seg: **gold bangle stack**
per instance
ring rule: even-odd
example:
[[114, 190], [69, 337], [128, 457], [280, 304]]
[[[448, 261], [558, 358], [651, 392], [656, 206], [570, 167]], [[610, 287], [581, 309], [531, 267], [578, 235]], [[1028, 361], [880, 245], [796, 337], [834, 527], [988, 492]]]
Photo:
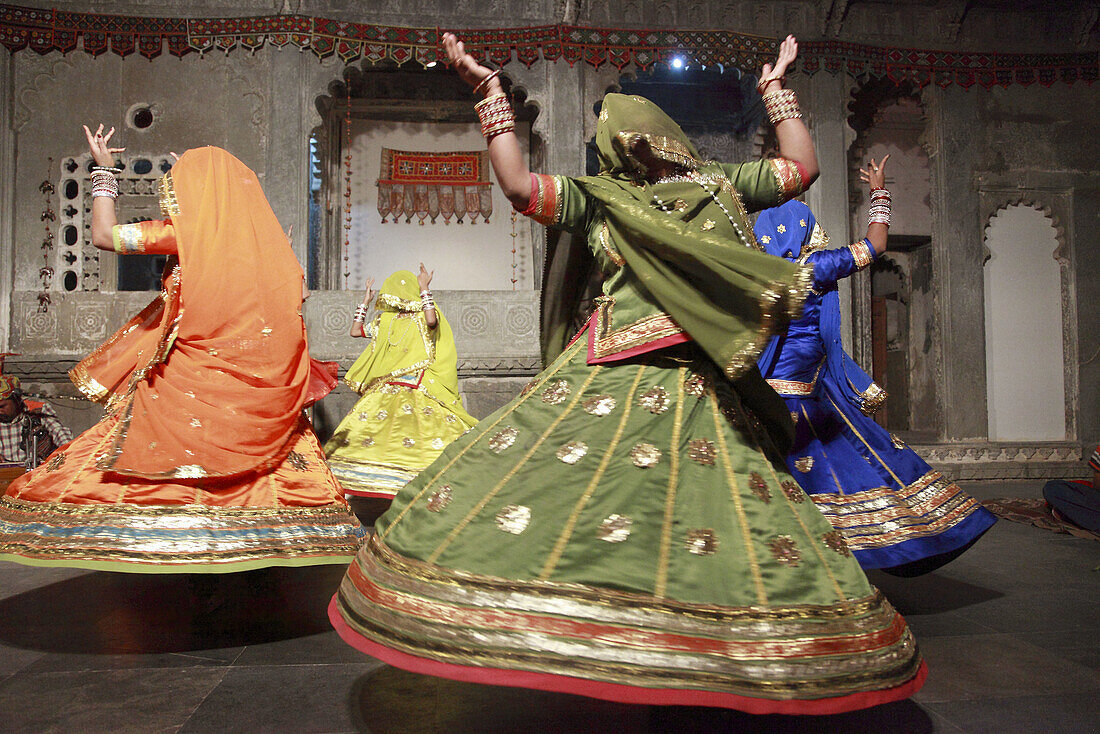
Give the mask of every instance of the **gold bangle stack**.
[[789, 89], [783, 89], [765, 94], [762, 98], [769, 121], [774, 125], [788, 119], [802, 118], [802, 115], [794, 91]]
[[481, 130], [484, 137], [489, 140], [498, 135], [515, 130], [515, 116], [506, 94], [501, 93], [487, 97], [474, 106], [481, 123]]

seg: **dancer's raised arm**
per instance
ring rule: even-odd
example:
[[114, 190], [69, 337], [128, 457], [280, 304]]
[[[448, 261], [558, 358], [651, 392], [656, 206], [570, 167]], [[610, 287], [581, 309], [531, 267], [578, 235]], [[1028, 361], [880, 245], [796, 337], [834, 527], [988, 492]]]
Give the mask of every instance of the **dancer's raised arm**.
[[874, 158], [870, 159], [867, 171], [860, 168], [861, 180], [869, 185], [871, 202], [871, 208], [866, 238], [871, 244], [875, 251], [876, 255], [880, 255], [887, 250], [888, 230], [890, 222], [891, 199], [889, 191], [885, 187], [885, 165], [891, 155], [887, 154], [877, 164]]
[[481, 94], [484, 100], [478, 104], [479, 116], [482, 120], [482, 129], [486, 137], [491, 164], [504, 194], [517, 209], [522, 210], [528, 206], [531, 191], [530, 172], [513, 129], [514, 117], [499, 79], [499, 71], [493, 71], [477, 62], [473, 56], [465, 51], [463, 44], [453, 33], [445, 33], [443, 42], [448, 64], [456, 70], [462, 80], [474, 88], [475, 93]]
[[803, 122], [793, 92], [783, 88], [787, 68], [797, 57], [797, 41], [793, 35], [789, 35], [782, 43], [775, 65], [765, 64], [762, 69], [757, 89], [763, 96], [769, 118], [774, 124], [780, 155], [799, 164], [803, 178], [802, 189], [806, 188], [819, 176], [819, 168], [813, 143], [807, 127]]
[[83, 127], [91, 154], [98, 168], [111, 170], [112, 176], [94, 169], [92, 176], [93, 193], [91, 234], [93, 245], [101, 250], [114, 251], [112, 231], [117, 222], [115, 203], [118, 193], [114, 175], [114, 153], [124, 152], [124, 148], [109, 148], [108, 144], [115, 131], [113, 127], [104, 134], [104, 127], [101, 123], [94, 134], [85, 124]]

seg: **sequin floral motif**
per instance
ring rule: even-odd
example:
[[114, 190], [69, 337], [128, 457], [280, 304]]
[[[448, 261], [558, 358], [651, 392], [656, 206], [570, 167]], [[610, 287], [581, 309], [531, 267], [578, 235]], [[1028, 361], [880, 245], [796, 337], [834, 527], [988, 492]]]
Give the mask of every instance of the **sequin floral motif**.
[[413, 413], [414, 409], [412, 405], [408, 403], [402, 404], [402, 412], [405, 414], [410, 415]]
[[538, 383], [538, 378], [532, 380], [525, 384], [523, 388], [520, 391], [519, 395], [524, 396], [530, 393], [536, 387]]
[[575, 464], [588, 453], [588, 447], [586, 443], [579, 441], [573, 441], [565, 444], [558, 449], [556, 453], [557, 458], [563, 462], [570, 465]]
[[378, 411], [376, 415], [377, 420], [385, 420], [388, 416], [388, 412], [383, 409]]
[[571, 391], [568, 382], [562, 379], [550, 381], [542, 394], [542, 399], [546, 404], [557, 405], [563, 403], [568, 397]]
[[445, 442], [439, 437], [434, 437], [430, 443], [430, 444], [433, 449], [440, 450], [445, 447]]
[[306, 471], [309, 467], [309, 462], [299, 453], [295, 451], [291, 451], [287, 456], [287, 459], [292, 468], [298, 471]]
[[529, 507], [518, 505], [509, 505], [504, 508], [496, 515], [495, 520], [498, 527], [502, 530], [509, 533], [517, 535], [523, 532], [527, 527], [531, 518], [531, 511]]
[[718, 545], [718, 540], [713, 530], [708, 528], [691, 529], [687, 535], [685, 541], [685, 548], [690, 552], [697, 555], [712, 555], [717, 551]]
[[834, 551], [846, 557], [852, 554], [844, 539], [842, 534], [838, 530], [833, 530], [822, 535], [825, 545]]
[[442, 486], [433, 492], [429, 497], [427, 508], [430, 512], [440, 512], [448, 506], [452, 499], [452, 489], [449, 484]]
[[371, 420], [372, 418], [371, 414], [364, 412], [360, 412], [358, 417], [360, 421], [365, 422]]
[[685, 380], [685, 392], [689, 395], [698, 398], [704, 397], [707, 387], [707, 378], [699, 374], [693, 374]]
[[370, 448], [375, 445], [375, 441], [373, 437], [368, 436], [362, 440], [361, 445], [365, 448]]
[[766, 482], [758, 472], [750, 472], [749, 485], [750, 489], [754, 495], [765, 503], [769, 503], [771, 499], [771, 492]]
[[804, 491], [792, 480], [784, 480], [781, 484], [781, 488], [785, 496], [791, 501], [795, 503], [801, 503], [805, 501], [806, 495]]
[[801, 554], [790, 535], [777, 535], [768, 542], [768, 546], [772, 554], [776, 559], [781, 564], [793, 567], [799, 565]]
[[46, 471], [52, 472], [57, 470], [65, 464], [66, 458], [66, 454], [63, 452], [58, 452], [52, 456], [46, 465]]
[[402, 440], [402, 445], [407, 448], [410, 448], [414, 446], [416, 442], [414, 438], [408, 437], [404, 437]]
[[632, 522], [631, 518], [618, 514], [611, 514], [602, 521], [597, 531], [598, 538], [605, 541], [615, 543], [624, 541], [630, 536]]
[[892, 445], [897, 449], [901, 450], [906, 448], [906, 444], [895, 434], [891, 433], [890, 438]]
[[492, 436], [489, 441], [489, 449], [495, 453], [499, 454], [514, 444], [519, 432], [516, 428], [509, 426], [502, 429]]
[[651, 388], [638, 398], [638, 405], [654, 414], [662, 414], [667, 410], [671, 401], [667, 390], [662, 386], [657, 385]]
[[790, 415], [792, 423], [796, 424], [797, 425], [799, 418], [799, 413], [792, 411], [791, 410]]
[[426, 416], [429, 416], [433, 414], [433, 408], [430, 406], [426, 406], [422, 409], [422, 413]]
[[444, 416], [444, 418], [445, 422], [449, 423], [453, 423], [457, 422], [457, 418], [453, 415], [452, 414], [448, 414]]
[[630, 452], [631, 459], [635, 466], [642, 468], [648, 468], [657, 464], [661, 457], [661, 452], [657, 447], [649, 443], [642, 442], [635, 445]]
[[710, 466], [714, 466], [716, 453], [714, 443], [708, 439], [698, 438], [689, 442], [689, 457], [701, 465]]
[[798, 471], [802, 473], [807, 473], [812, 469], [814, 462], [812, 457], [807, 456], [799, 458], [795, 462], [795, 466]]
[[588, 413], [595, 416], [605, 416], [611, 413], [616, 406], [616, 402], [615, 398], [609, 395], [596, 395], [584, 401], [582, 405], [584, 410]]

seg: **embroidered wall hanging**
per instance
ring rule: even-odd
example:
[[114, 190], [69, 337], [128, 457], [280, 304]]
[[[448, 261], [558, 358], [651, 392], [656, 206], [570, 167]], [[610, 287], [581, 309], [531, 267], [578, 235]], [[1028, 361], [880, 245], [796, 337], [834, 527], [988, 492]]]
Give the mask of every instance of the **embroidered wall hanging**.
[[403, 151], [383, 148], [381, 154], [380, 177], [378, 181], [378, 209], [384, 224], [390, 216], [396, 223], [402, 215], [409, 224], [415, 215], [422, 226], [429, 217], [432, 223], [441, 215], [448, 225], [453, 216], [460, 225], [467, 217], [470, 224], [475, 224], [479, 215], [488, 223], [492, 212], [491, 183], [488, 179], [488, 151], [423, 152], [417, 151]]

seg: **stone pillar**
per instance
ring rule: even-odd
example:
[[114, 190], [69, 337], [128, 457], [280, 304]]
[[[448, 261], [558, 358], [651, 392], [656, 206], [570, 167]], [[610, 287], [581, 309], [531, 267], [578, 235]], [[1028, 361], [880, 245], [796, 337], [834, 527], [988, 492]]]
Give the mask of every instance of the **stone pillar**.
[[266, 52], [270, 55], [270, 69], [266, 102], [269, 136], [266, 147], [264, 191], [283, 229], [293, 226], [292, 247], [304, 270], [308, 265], [308, 233], [309, 141], [311, 129], [305, 125], [306, 116], [302, 112], [303, 105], [313, 105], [313, 100], [302, 98], [307, 89], [306, 76], [303, 64], [317, 65], [317, 60], [308, 54], [283, 50]]
[[[858, 233], [850, 232], [848, 149], [855, 136], [847, 122], [850, 79], [844, 74], [835, 75], [820, 72], [808, 77], [802, 75], [792, 78], [790, 86], [797, 92], [802, 110], [813, 139], [820, 170], [820, 177], [806, 193], [805, 200], [819, 222], [829, 235], [831, 248], [843, 246], [855, 239]], [[869, 315], [860, 305], [861, 299], [857, 297], [853, 308], [853, 279], [844, 279], [839, 284], [842, 320], [849, 327], [842, 330], [844, 348], [853, 352], [853, 333], [857, 332]], [[858, 283], [854, 290], [860, 292]]]
[[13, 247], [15, 159], [15, 139], [13, 129], [12, 109], [14, 94], [12, 56], [6, 48], [0, 47], [0, 351], [8, 351], [10, 335], [10, 321], [13, 310], [11, 300], [15, 259]]
[[[585, 157], [584, 117], [585, 93], [585, 64], [577, 64], [572, 67], [563, 62], [544, 62], [525, 68], [517, 64], [506, 68], [515, 85], [526, 90], [528, 102], [537, 105], [539, 112], [531, 127], [542, 143], [541, 161], [532, 156], [532, 169], [541, 172], [575, 176], [584, 175]], [[542, 288], [542, 267], [545, 237], [542, 226], [532, 223], [534, 228], [532, 262], [537, 264], [534, 270], [534, 286], [537, 291]]]
[[922, 96], [928, 119], [924, 140], [930, 160], [934, 300], [937, 326], [934, 340], [939, 388], [938, 401], [943, 417], [939, 437], [949, 441], [986, 438], [988, 434], [984, 325], [983, 243], [980, 225], [979, 198], [973, 178], [979, 147], [974, 144], [975, 126], [980, 119], [978, 96], [982, 90], [944, 89], [929, 84]]

